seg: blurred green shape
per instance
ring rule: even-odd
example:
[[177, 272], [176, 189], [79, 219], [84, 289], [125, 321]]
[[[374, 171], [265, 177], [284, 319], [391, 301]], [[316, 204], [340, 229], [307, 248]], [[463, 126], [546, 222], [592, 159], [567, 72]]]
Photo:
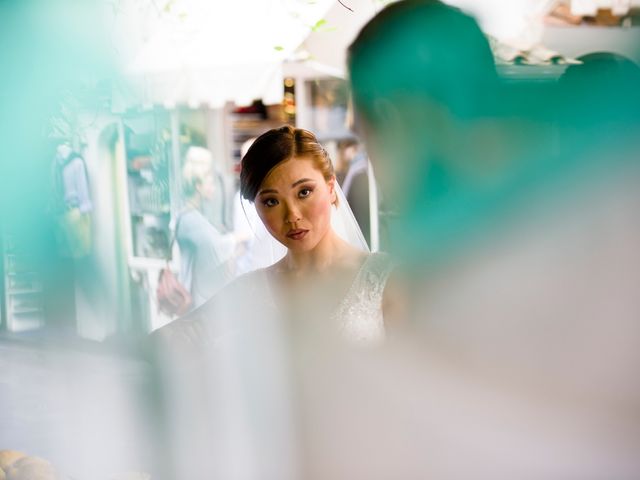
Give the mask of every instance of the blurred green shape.
[[473, 19], [458, 10], [435, 0], [405, 0], [386, 7], [365, 26], [349, 50], [349, 67], [358, 129], [364, 135], [378, 178], [383, 187], [383, 207], [398, 214], [389, 222], [393, 249], [413, 262], [419, 258], [430, 264], [458, 257], [462, 251], [473, 247], [479, 238], [490, 235], [537, 203], [553, 208], [552, 202], [588, 181], [637, 159], [627, 153], [637, 139], [638, 115], [636, 66], [620, 68], [620, 61], [606, 69], [601, 61], [591, 74], [582, 66], [574, 67], [581, 79], [579, 88], [564, 88], [564, 81], [520, 80], [508, 83], [498, 77], [488, 42]]
[[21, 0], [0, 2], [0, 63], [4, 72], [0, 79], [0, 92], [3, 107], [0, 113], [0, 133], [3, 149], [0, 165], [1, 219], [6, 228], [25, 238], [38, 241], [46, 222], [49, 199], [51, 166], [55, 144], [60, 141], [79, 142], [80, 138], [74, 138], [77, 132], [61, 129], [62, 123], [77, 114], [84, 105], [70, 105], [69, 96], [84, 96], [84, 100], [93, 106], [92, 89], [101, 79], [109, 79], [113, 74], [110, 58], [109, 43], [105, 28], [105, 11], [99, 2], [87, 1], [57, 0], [46, 2]]

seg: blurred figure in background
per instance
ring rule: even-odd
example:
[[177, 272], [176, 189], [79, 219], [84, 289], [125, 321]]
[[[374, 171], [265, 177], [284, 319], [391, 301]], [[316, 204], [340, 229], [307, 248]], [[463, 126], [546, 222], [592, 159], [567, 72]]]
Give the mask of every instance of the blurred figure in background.
[[51, 167], [51, 194], [48, 210], [51, 216], [51, 221], [55, 243], [50, 249], [43, 267], [46, 294], [44, 301], [48, 319], [48, 327], [64, 330], [73, 335], [77, 326], [75, 306], [75, 286], [77, 269], [81, 267], [81, 260], [91, 254], [93, 245], [92, 232], [92, 215], [93, 207], [85, 159], [66, 142], [58, 145]]
[[341, 159], [338, 163], [344, 170], [341, 180], [338, 175], [338, 181], [368, 244], [370, 244], [370, 218], [368, 165], [368, 161], [365, 153], [356, 139], [349, 139], [343, 141], [338, 144]]
[[60, 254], [66, 257], [77, 259], [87, 256], [90, 252], [92, 244], [91, 233], [91, 213], [93, 209], [86, 166], [83, 157], [73, 150], [70, 145], [63, 143], [57, 147], [52, 169], [53, 195], [55, 204], [54, 209], [56, 217], [58, 247]]
[[334, 170], [338, 184], [342, 186], [351, 162], [357, 150], [358, 141], [354, 138], [347, 138], [337, 142], [337, 155], [334, 161]]
[[479, 159], [479, 155], [491, 157], [485, 145], [496, 140], [489, 128], [481, 129], [480, 119], [488, 118], [497, 96], [497, 81], [493, 57], [486, 39], [473, 19], [439, 2], [413, 1], [408, 0], [390, 5], [372, 19], [360, 33], [350, 50], [350, 73], [354, 99], [356, 127], [365, 139], [368, 155], [372, 159], [385, 199], [406, 212], [415, 200], [421, 203], [414, 208], [422, 211], [428, 196], [430, 202], [447, 193], [446, 182], [456, 173], [472, 174], [491, 162], [491, 158]]
[[190, 292], [192, 299], [192, 308], [197, 308], [216, 293], [232, 279], [234, 274], [232, 261], [235, 249], [235, 240], [233, 235], [220, 232], [202, 213], [203, 203], [214, 197], [214, 179], [212, 154], [205, 148], [192, 146], [187, 151], [182, 172], [183, 186], [185, 197], [185, 208], [176, 219], [175, 237], [180, 249], [181, 262], [180, 267], [180, 283]]

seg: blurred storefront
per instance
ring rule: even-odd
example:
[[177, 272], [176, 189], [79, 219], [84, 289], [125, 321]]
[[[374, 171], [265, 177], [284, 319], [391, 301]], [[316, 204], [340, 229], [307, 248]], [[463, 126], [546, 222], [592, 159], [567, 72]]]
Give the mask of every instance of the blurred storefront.
[[[169, 2], [158, 10], [154, 2], [121, 2], [113, 19], [112, 40], [120, 56], [121, 74], [109, 79], [110, 93], [100, 92], [101, 105], [78, 105], [74, 116], [80, 126], [72, 139], [62, 135], [56, 144], [67, 144], [82, 160], [93, 205], [87, 216], [87, 229], [90, 240], [85, 252], [63, 256], [55, 269], [50, 258], [16, 245], [9, 230], [3, 237], [3, 267], [4, 289], [1, 329], [13, 333], [57, 329], [57, 322], [48, 316], [50, 310], [63, 320], [65, 330], [96, 341], [111, 337], [144, 334], [171, 320], [159, 311], [155, 294], [159, 274], [170, 256], [176, 218], [184, 205], [181, 168], [186, 151], [192, 146], [204, 147], [212, 153], [215, 172], [215, 197], [206, 208], [207, 218], [224, 233], [233, 230], [233, 203], [237, 188], [241, 145], [269, 128], [295, 122], [294, 90], [290, 80], [285, 81], [283, 64], [325, 14], [332, 2], [325, 0], [304, 6], [294, 2], [244, 0], [223, 5], [207, 2]], [[55, 309], [51, 309], [47, 298], [56, 282]]]

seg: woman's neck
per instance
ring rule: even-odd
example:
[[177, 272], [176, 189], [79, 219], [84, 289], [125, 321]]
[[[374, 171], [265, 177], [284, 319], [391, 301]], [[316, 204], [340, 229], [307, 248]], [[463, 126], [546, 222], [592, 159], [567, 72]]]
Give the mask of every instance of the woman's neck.
[[185, 203], [188, 207], [193, 208], [200, 211], [202, 203], [201, 199], [199, 195], [195, 195], [193, 196], [188, 198]]
[[288, 273], [295, 273], [301, 275], [320, 272], [328, 270], [336, 263], [344, 258], [345, 254], [348, 254], [351, 248], [331, 229], [313, 250], [302, 252], [296, 252], [289, 249], [281, 264], [282, 270]]

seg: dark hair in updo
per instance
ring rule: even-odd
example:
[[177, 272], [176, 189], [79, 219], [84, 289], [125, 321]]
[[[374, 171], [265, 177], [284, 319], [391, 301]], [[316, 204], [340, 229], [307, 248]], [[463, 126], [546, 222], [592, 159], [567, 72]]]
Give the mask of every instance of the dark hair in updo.
[[279, 164], [296, 157], [311, 159], [316, 167], [322, 174], [327, 182], [334, 176], [333, 166], [327, 152], [318, 141], [314, 134], [307, 130], [288, 126], [284, 126], [266, 132], [257, 138], [248, 150], [242, 160], [240, 178], [240, 192], [243, 198], [253, 202], [259, 190], [262, 183], [269, 173]]

